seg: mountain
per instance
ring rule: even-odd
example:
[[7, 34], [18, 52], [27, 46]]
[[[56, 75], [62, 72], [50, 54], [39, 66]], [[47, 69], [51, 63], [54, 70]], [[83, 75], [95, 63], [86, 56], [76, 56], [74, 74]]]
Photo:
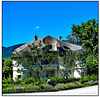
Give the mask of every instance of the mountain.
[[8, 47], [4, 47], [3, 45], [2, 50], [2, 57], [5, 58], [11, 57], [11, 55], [13, 51], [14, 50], [24, 44], [25, 44], [24, 42], [23, 44], [19, 44]]

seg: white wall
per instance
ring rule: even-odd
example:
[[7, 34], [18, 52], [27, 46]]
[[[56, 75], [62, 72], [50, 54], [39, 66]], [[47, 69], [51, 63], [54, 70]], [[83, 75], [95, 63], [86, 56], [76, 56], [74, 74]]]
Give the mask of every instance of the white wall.
[[81, 77], [77, 71], [76, 69], [74, 72], [74, 77], [76, 78], [80, 78]]
[[21, 75], [21, 79], [23, 74], [22, 72], [20, 73], [17, 72], [18, 69], [22, 70], [20, 69], [24, 68], [20, 65], [17, 67], [16, 61], [13, 61], [14, 66], [13, 67], [13, 80], [16, 80], [16, 77], [19, 75]]
[[[16, 77], [19, 75], [21, 75], [22, 78], [23, 73], [22, 72], [20, 73], [17, 72], [17, 69], [21, 69], [24, 68], [20, 65], [17, 67], [16, 61], [13, 61], [14, 66], [13, 67], [13, 80], [16, 80]], [[77, 70], [76, 69], [73, 73], [73, 75], [76, 79], [77, 78], [81, 77]], [[53, 69], [51, 68], [55, 69], [54, 68], [56, 69], [56, 66], [58, 65], [54, 64], [50, 66], [46, 69]], [[43, 72], [43, 75], [40, 76], [43, 78], [46, 76], [46, 72]], [[60, 65], [60, 68], [61, 70], [66, 69], [64, 67]], [[78, 68], [81, 68], [79, 66], [78, 64]], [[80, 71], [82, 69], [77, 69]], [[62, 63], [64, 62], [59, 61]], [[63, 71], [62, 73], [64, 73]], [[78, 63], [78, 62], [77, 61], [77, 63]]]

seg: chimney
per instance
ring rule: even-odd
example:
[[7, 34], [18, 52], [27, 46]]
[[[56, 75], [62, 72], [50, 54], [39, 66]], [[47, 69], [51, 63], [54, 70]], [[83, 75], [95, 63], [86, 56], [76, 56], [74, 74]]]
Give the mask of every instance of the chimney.
[[38, 36], [35, 34], [34, 39], [34, 41], [36, 41]]
[[62, 40], [62, 36], [59, 36], [59, 40]]

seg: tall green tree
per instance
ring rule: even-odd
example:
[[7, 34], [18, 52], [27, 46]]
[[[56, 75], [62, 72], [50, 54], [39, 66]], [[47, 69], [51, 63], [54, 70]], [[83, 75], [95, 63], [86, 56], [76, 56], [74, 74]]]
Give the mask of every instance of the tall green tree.
[[98, 21], [97, 21], [94, 19], [91, 20], [89, 20], [85, 23], [86, 22], [81, 22], [81, 25], [77, 25], [73, 24], [71, 28], [72, 29], [70, 39], [72, 39], [70, 40], [75, 39], [76, 42], [73, 42], [77, 44], [82, 44], [82, 46], [86, 49], [88, 53], [92, 51], [96, 51], [94, 52], [98, 53]]
[[9, 75], [12, 75], [12, 69], [13, 63], [12, 65], [12, 60], [9, 56], [9, 58], [4, 58], [2, 59], [2, 63], [3, 69], [2, 67], [3, 78], [5, 75], [6, 79]]
[[96, 51], [96, 53], [99, 53], [97, 51], [99, 51], [95, 49], [95, 45], [97, 48], [98, 44], [98, 21], [97, 23], [95, 19], [94, 19], [92, 20], [87, 21], [86, 26], [84, 30], [84, 33], [82, 34], [83, 38], [82, 36], [82, 44], [83, 42], [82, 46], [89, 52], [94, 51]]
[[[81, 22], [81, 25], [76, 25], [74, 24], [72, 25], [71, 38], [75, 39], [77, 42], [76, 44], [82, 44], [81, 47], [82, 45], [84, 49], [85, 48], [87, 55], [86, 63], [87, 63], [88, 74], [91, 74], [92, 72], [92, 74], [96, 72], [97, 74], [98, 70], [98, 64], [97, 66], [98, 62], [98, 21], [95, 19], [91, 19], [93, 20], [89, 20], [85, 23], [86, 22]], [[91, 60], [92, 58], [92, 62]], [[90, 72], [91, 70], [91, 73]]]

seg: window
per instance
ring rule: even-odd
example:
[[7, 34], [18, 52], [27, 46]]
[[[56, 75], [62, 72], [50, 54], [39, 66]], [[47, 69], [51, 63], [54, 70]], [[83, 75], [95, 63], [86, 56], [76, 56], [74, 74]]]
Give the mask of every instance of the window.
[[56, 71], [46, 71], [46, 78], [48, 78], [50, 76], [54, 76], [55, 72]]
[[49, 64], [48, 60], [43, 60], [42, 63], [42, 65], [46, 65]]
[[58, 52], [60, 48], [58, 46], [57, 48]]
[[18, 75], [19, 80], [21, 77], [21, 75]]
[[63, 57], [65, 55], [65, 51], [61, 46], [59, 49], [59, 53], [60, 57]]
[[52, 45], [49, 45], [49, 49], [52, 49]]

